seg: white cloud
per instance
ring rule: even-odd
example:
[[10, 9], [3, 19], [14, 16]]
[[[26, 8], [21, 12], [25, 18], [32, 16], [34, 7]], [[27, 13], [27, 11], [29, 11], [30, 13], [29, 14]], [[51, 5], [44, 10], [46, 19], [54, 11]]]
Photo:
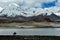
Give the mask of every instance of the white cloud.
[[31, 7], [35, 7], [33, 6], [39, 7], [40, 6], [41, 8], [41, 4], [44, 2], [51, 2], [56, 0], [0, 0], [0, 2], [13, 2], [11, 1], [16, 2], [18, 2], [23, 4], [23, 7], [26, 7], [24, 8], [29, 7], [27, 8]]
[[7, 2], [14, 1], [18, 1], [22, 2], [23, 1], [27, 3], [28, 4], [30, 4], [38, 1], [39, 2], [51, 2], [56, 0], [0, 0], [0, 2]]
[[15, 0], [0, 0], [0, 2], [8, 2], [13, 1]]
[[23, 3], [23, 6], [21, 6], [27, 8], [32, 7], [41, 7], [42, 3], [47, 2], [52, 2], [56, 0], [21, 0], [23, 1], [19, 1]]
[[35, 2], [37, 0], [25, 0], [23, 1], [27, 4], [31, 4]]
[[60, 0], [58, 0], [57, 5], [58, 6], [60, 7]]
[[23, 1], [27, 4], [31, 4], [35, 2], [35, 3], [38, 2], [42, 3], [43, 2], [51, 2], [56, 0], [25, 0]]
[[39, 2], [51, 2], [56, 0], [39, 0]]
[[24, 0], [0, 0], [0, 2], [9, 2], [16, 1], [20, 1], [20, 2]]

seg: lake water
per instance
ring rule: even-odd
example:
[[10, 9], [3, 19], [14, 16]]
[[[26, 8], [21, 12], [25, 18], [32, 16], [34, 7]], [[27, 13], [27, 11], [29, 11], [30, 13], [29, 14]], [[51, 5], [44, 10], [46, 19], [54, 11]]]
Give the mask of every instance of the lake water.
[[37, 28], [25, 29], [21, 28], [23, 29], [19, 28], [21, 29], [15, 28], [0, 28], [0, 35], [13, 35], [14, 32], [16, 32], [16, 35], [34, 35], [47, 36], [60, 36], [60, 28]]

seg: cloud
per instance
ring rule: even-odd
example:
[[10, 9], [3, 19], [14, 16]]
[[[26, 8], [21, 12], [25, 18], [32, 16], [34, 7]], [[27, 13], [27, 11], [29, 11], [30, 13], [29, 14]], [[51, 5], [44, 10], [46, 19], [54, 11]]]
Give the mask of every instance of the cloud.
[[39, 0], [39, 2], [51, 2], [56, 0]]
[[19, 3], [22, 7], [27, 8], [33, 7], [37, 8], [42, 7], [42, 3], [50, 3], [54, 1], [57, 1], [55, 0], [22, 0], [24, 1], [20, 1]]
[[58, 0], [57, 4], [60, 8], [60, 0]]
[[[21, 7], [26, 8], [34, 7], [37, 8], [42, 7], [42, 3], [49, 3], [50, 1], [50, 3], [54, 1], [57, 1], [55, 0], [0, 0], [0, 2], [13, 2], [11, 1], [18, 3]], [[59, 5], [59, 4], [58, 3], [58, 5]]]
[[0, 2], [8, 2], [13, 1], [15, 0], [0, 0]]
[[24, 0], [0, 0], [0, 2], [10, 2], [14, 1], [12, 2], [16, 1], [20, 1], [20, 2]]
[[39, 2], [51, 2], [56, 0], [0, 0], [0, 2], [9, 2], [14, 1], [18, 1], [22, 2], [23, 1], [27, 3], [28, 4], [33, 3], [38, 1]]

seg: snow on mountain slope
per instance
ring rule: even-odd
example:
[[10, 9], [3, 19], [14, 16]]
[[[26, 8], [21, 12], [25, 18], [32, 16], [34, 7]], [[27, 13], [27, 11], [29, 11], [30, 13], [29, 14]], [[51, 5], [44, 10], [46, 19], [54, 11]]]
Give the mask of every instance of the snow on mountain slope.
[[2, 6], [1, 8], [0, 6], [0, 13], [3, 9]]
[[20, 11], [19, 10], [18, 5], [17, 5], [13, 3], [11, 4], [10, 4], [6, 7], [2, 13], [3, 14], [8, 14], [6, 15], [11, 16], [15, 17], [16, 15], [20, 15]]
[[[16, 3], [2, 3], [2, 6], [0, 3], [0, 6], [3, 8], [0, 8], [2, 10], [4, 8], [3, 12], [0, 14], [1, 15], [7, 14], [8, 18], [9, 16], [14, 17], [17, 15], [23, 15], [21, 16], [28, 17], [37, 16], [41, 14], [43, 14], [43, 16], [46, 15], [47, 12], [47, 15], [51, 15], [52, 13], [52, 12], [58, 16], [60, 16], [60, 15], [58, 15], [59, 10], [60, 12], [60, 7], [52, 7], [43, 9], [41, 8], [34, 8], [32, 7], [26, 10], [23, 9], [23, 6], [22, 8]], [[3, 7], [3, 5], [4, 5], [4, 6]]]

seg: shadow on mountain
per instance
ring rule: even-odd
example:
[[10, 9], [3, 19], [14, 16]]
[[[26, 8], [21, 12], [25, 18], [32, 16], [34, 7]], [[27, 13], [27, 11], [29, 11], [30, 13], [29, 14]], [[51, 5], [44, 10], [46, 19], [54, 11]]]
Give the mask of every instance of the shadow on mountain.
[[13, 22], [20, 23], [32, 21], [35, 22], [59, 22], [60, 21], [60, 17], [52, 13], [52, 14], [48, 16], [44, 15], [44, 17], [42, 14], [37, 16], [28, 17], [20, 16], [16, 15], [15, 17], [7, 17], [7, 14], [6, 14], [2, 16], [0, 16], [0, 23], [12, 23]]

